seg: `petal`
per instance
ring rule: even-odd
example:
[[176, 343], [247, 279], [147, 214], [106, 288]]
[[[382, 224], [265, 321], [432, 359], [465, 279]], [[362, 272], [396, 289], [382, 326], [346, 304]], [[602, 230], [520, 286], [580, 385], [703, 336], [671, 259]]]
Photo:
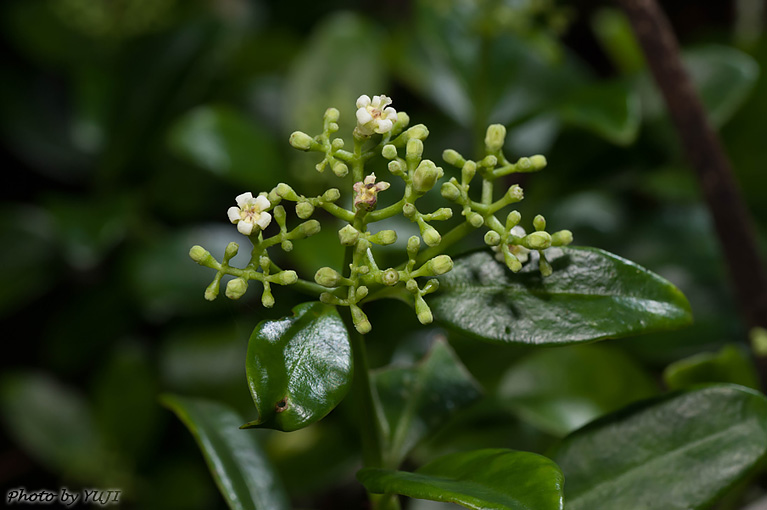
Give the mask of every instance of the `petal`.
[[379, 119], [375, 128], [375, 132], [379, 134], [384, 134], [392, 130], [393, 125], [392, 121], [388, 119]]
[[360, 95], [356, 102], [356, 103], [357, 108], [363, 108], [371, 103], [371, 100], [369, 96], [365, 95]]
[[363, 125], [373, 120], [373, 118], [366, 108], [359, 108], [356, 112], [356, 117], [359, 124]]
[[389, 188], [390, 187], [390, 183], [383, 181], [381, 182], [380, 182], [375, 185], [375, 189], [380, 192], [385, 190]]
[[387, 119], [396, 120], [397, 118], [397, 114], [396, 110], [392, 107], [386, 107], [383, 111], [384, 115], [382, 116]]
[[251, 192], [247, 192], [241, 194], [236, 197], [236, 202], [240, 208], [242, 208], [246, 207], [248, 200], [252, 200], [253, 196]]
[[523, 237], [527, 234], [524, 228], [520, 226], [516, 226], [511, 229], [510, 233], [515, 236], [518, 237]]
[[262, 230], [266, 228], [270, 223], [272, 218], [270, 214], [267, 212], [261, 212], [257, 220], [256, 219], [256, 223]]
[[366, 185], [374, 184], [376, 179], [375, 173], [371, 173], [371, 174], [365, 177], [363, 182]]
[[373, 96], [371, 104], [374, 108], [379, 109], [380, 109], [381, 101], [381, 96]]
[[380, 97], [380, 101], [381, 107], [385, 107], [391, 104], [392, 104], [392, 99], [385, 95], [381, 95]]
[[255, 202], [256, 210], [260, 212], [271, 207], [271, 204], [267, 197], [263, 195], [259, 195], [255, 200]]
[[252, 222], [246, 221], [241, 221], [237, 223], [237, 230], [244, 235], [248, 235], [247, 236], [251, 235], [254, 226]]
[[358, 193], [361, 192], [364, 187], [364, 183], [362, 182], [356, 182], [353, 186], [353, 190]]
[[232, 223], [236, 223], [241, 220], [241, 209], [235, 206], [233, 206], [228, 209], [227, 214], [229, 219]]

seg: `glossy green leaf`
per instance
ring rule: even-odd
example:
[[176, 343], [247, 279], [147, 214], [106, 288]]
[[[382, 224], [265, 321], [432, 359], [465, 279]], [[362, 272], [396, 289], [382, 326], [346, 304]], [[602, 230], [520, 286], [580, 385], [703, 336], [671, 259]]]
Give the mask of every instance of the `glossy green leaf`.
[[633, 142], [637, 137], [641, 121], [641, 112], [639, 96], [629, 84], [619, 81], [611, 82], [596, 82], [583, 87], [572, 93], [564, 103], [558, 108], [559, 114], [564, 122], [587, 129], [613, 143], [621, 145], [627, 145]]
[[293, 308], [294, 316], [275, 321], [263, 321], [257, 325], [249, 341], [246, 364], [246, 372], [250, 391], [258, 413], [257, 419], [246, 424], [242, 428], [263, 427], [287, 431], [296, 430], [309, 425], [324, 417], [344, 398], [350, 388], [353, 374], [353, 364], [349, 335], [341, 318], [335, 307], [317, 302], [308, 302]]
[[724, 492], [746, 476], [758, 462], [767, 456], [767, 398], [758, 392], [736, 385], [719, 385], [671, 395], [622, 410], [590, 424], [566, 438], [554, 456], [566, 477], [566, 498], [568, 510], [614, 510], [662, 508], [666, 510], [686, 510], [706, 508]]
[[670, 389], [680, 389], [703, 383], [730, 383], [737, 384], [759, 390], [759, 379], [753, 362], [742, 349], [734, 345], [726, 345], [717, 353], [700, 353], [673, 363], [664, 370], [663, 377], [666, 384]]
[[251, 431], [240, 430], [239, 426], [243, 420], [236, 412], [221, 404], [211, 401], [170, 395], [166, 395], [161, 398], [163, 404], [175, 413], [192, 433], [200, 448], [216, 483], [230, 508], [234, 510], [276, 510], [289, 509], [289, 501], [269, 461]]
[[235, 110], [225, 106], [201, 106], [191, 111], [176, 121], [170, 132], [169, 143], [172, 150], [182, 158], [234, 183], [258, 189], [272, 186], [279, 178], [281, 164], [271, 132]]
[[497, 390], [500, 401], [525, 420], [556, 436], [563, 436], [604, 414], [614, 411], [634, 401], [650, 397], [657, 393], [657, 388], [652, 378], [627, 356], [620, 351], [597, 345], [582, 345], [569, 347], [536, 351], [516, 364], [506, 372]]
[[385, 432], [386, 449], [389, 458], [387, 465], [397, 465], [419, 441], [429, 436], [443, 425], [457, 412], [480, 398], [481, 390], [476, 382], [460, 361], [444, 339], [438, 339], [434, 344], [427, 356], [417, 364], [409, 367], [390, 367], [377, 372], [372, 377], [379, 396], [386, 425]]
[[547, 256], [554, 269], [552, 276], [543, 279], [535, 264], [528, 264], [518, 273], [514, 274], [489, 251], [477, 251], [455, 259], [453, 270], [441, 277], [440, 290], [428, 301], [437, 320], [460, 331], [482, 340], [504, 343], [521, 343], [539, 345], [558, 345], [621, 337], [655, 331], [678, 328], [691, 322], [690, 304], [679, 290], [663, 278], [627, 260], [595, 248], [567, 247], [551, 250]]
[[532, 453], [503, 449], [485, 449], [448, 454], [428, 463], [414, 472], [367, 468], [358, 472], [357, 477], [370, 493], [393, 493], [415, 498], [456, 503], [468, 508], [480, 510], [551, 510], [563, 508], [563, 477], [557, 465], [545, 457]]

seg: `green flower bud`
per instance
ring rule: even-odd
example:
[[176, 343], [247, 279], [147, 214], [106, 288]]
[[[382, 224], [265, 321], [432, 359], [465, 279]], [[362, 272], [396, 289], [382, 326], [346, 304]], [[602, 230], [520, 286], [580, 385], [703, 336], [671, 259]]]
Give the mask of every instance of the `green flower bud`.
[[201, 263], [210, 256], [210, 253], [199, 245], [195, 245], [190, 249], [189, 254], [190, 258], [196, 262]]
[[521, 157], [517, 162], [516, 165], [519, 170], [524, 171], [528, 171], [532, 170], [533, 166], [532, 163], [529, 158], [525, 157]]
[[387, 159], [391, 160], [397, 157], [398, 154], [395, 146], [391, 144], [386, 144], [382, 149], [382, 156]]
[[393, 175], [402, 176], [404, 175], [404, 168], [401, 162], [396, 160], [394, 160], [389, 162], [388, 167], [389, 170]]
[[227, 261], [231, 260], [233, 257], [237, 255], [239, 248], [238, 244], [235, 242], [230, 242], [225, 249], [224, 260]]
[[484, 241], [487, 245], [491, 246], [495, 246], [499, 245], [501, 241], [501, 236], [495, 231], [491, 230], [486, 233], [484, 237]]
[[539, 269], [541, 273], [544, 277], [550, 276], [553, 272], [553, 268], [547, 259], [541, 254], [539, 262]]
[[515, 210], [513, 210], [508, 214], [506, 222], [506, 229], [510, 231], [514, 227], [521, 221], [521, 213]]
[[453, 262], [451, 258], [447, 255], [439, 255], [429, 261], [429, 268], [433, 276], [438, 276], [444, 274], [450, 271], [453, 267]]
[[266, 308], [272, 308], [275, 302], [274, 298], [269, 287], [265, 286], [262, 295], [262, 305]]
[[371, 247], [371, 243], [366, 239], [362, 238], [357, 242], [357, 244], [355, 248], [357, 252], [362, 253], [366, 252]]
[[296, 212], [297, 216], [301, 219], [306, 219], [310, 217], [313, 213], [315, 208], [311, 203], [307, 202], [300, 202], [296, 204]]
[[427, 138], [429, 134], [429, 132], [425, 125], [419, 124], [412, 127], [407, 130], [407, 135], [409, 139], [414, 139], [423, 140]]
[[328, 124], [328, 132], [331, 133], [337, 132], [339, 129], [338, 123], [332, 122]]
[[403, 214], [406, 218], [411, 219], [414, 217], [417, 212], [417, 210], [414, 204], [407, 202], [403, 205]]
[[331, 188], [325, 192], [322, 196], [323, 201], [332, 203], [336, 201], [340, 198], [340, 191], [335, 188]]
[[492, 155], [488, 155], [479, 162], [478, 165], [487, 168], [492, 168], [496, 166], [498, 161], [496, 156]]
[[526, 244], [528, 248], [538, 250], [542, 250], [547, 248], [551, 246], [551, 236], [546, 232], [542, 232], [538, 231], [530, 234], [525, 238]]
[[363, 299], [367, 296], [369, 291], [368, 287], [364, 286], [360, 286], [355, 290], [355, 294], [357, 301], [359, 301]]
[[280, 205], [276, 207], [272, 210], [274, 217], [278, 224], [283, 225], [284, 225], [285, 220], [286, 218], [286, 214], [285, 210], [283, 206]]
[[227, 297], [234, 300], [238, 299], [244, 295], [248, 287], [248, 283], [245, 279], [241, 278], [236, 278], [229, 281], [226, 287], [225, 293]]
[[418, 291], [418, 287], [417, 282], [413, 279], [411, 279], [406, 282], [406, 288], [409, 292], [413, 293], [417, 293]]
[[320, 294], [319, 299], [322, 303], [327, 304], [336, 305], [340, 305], [344, 304], [339, 298], [330, 293], [324, 292]]
[[406, 148], [406, 158], [409, 160], [416, 160], [422, 156], [424, 147], [423, 148], [423, 143], [420, 139], [414, 138], [408, 140]]
[[298, 200], [298, 197], [293, 189], [288, 185], [284, 183], [279, 183], [275, 189], [278, 196], [291, 200]]
[[524, 194], [523, 190], [520, 186], [515, 184], [510, 187], [507, 191], [508, 197], [514, 202], [518, 202], [524, 199]]
[[461, 154], [454, 150], [450, 149], [446, 149], [443, 153], [443, 160], [449, 164], [460, 168], [465, 164], [466, 160]]
[[434, 187], [438, 179], [443, 176], [443, 172], [441, 168], [436, 166], [431, 160], [423, 160], [416, 169], [413, 175], [413, 181], [412, 179], [413, 189], [418, 193], [425, 193]]
[[397, 115], [397, 124], [398, 124], [403, 128], [408, 126], [410, 122], [410, 119], [408, 114], [404, 112], [398, 112]]
[[343, 148], [345, 144], [343, 139], [341, 138], [336, 138], [332, 141], [331, 146], [332, 150], [337, 151]]
[[316, 234], [321, 231], [321, 226], [318, 220], [309, 220], [299, 225], [301, 232], [304, 236], [309, 237]]
[[441, 208], [436, 211], [430, 214], [431, 220], [444, 221], [451, 218], [453, 214], [452, 209], [448, 208]]
[[475, 228], [481, 227], [484, 223], [484, 219], [481, 214], [474, 212], [468, 213], [467, 219], [471, 225]]
[[434, 246], [438, 245], [441, 241], [441, 236], [437, 230], [432, 227], [428, 226], [422, 233], [423, 241], [429, 246]]
[[506, 127], [500, 124], [494, 124], [489, 126], [486, 132], [485, 143], [486, 147], [489, 152], [496, 152], [502, 149], [506, 136]]
[[545, 156], [541, 155], [535, 155], [530, 157], [531, 169], [535, 171], [541, 170], [546, 167], [547, 163]]
[[414, 258], [418, 251], [420, 247], [420, 239], [416, 236], [411, 236], [408, 240], [407, 247], [407, 251], [410, 258]]
[[209, 301], [215, 300], [219, 293], [220, 283], [220, 275], [207, 287], [204, 294], [204, 298]]
[[382, 230], [370, 237], [370, 241], [380, 245], [388, 245], [392, 244], [397, 241], [397, 236], [396, 231], [392, 230]]
[[571, 231], [567, 230], [561, 230], [551, 235], [552, 239], [552, 246], [565, 246], [571, 244], [573, 241], [573, 235]]
[[345, 177], [348, 173], [348, 168], [346, 164], [340, 161], [334, 161], [331, 166], [331, 169], [336, 176], [341, 177]]
[[279, 281], [278, 283], [282, 285], [290, 285], [296, 283], [298, 279], [296, 271], [291, 270], [286, 270], [278, 273]]
[[269, 268], [270, 268], [271, 262], [268, 256], [264, 255], [262, 255], [259, 259], [259, 264], [262, 269], [265, 273], [268, 272]]
[[431, 279], [429, 280], [428, 280], [424, 287], [422, 291], [422, 295], [424, 295], [432, 293], [439, 289], [439, 281], [436, 279]]
[[361, 334], [365, 334], [369, 332], [372, 328], [370, 323], [367, 317], [361, 309], [357, 305], [350, 305], [350, 309], [354, 325], [356, 330]]
[[364, 275], [364, 274], [368, 274], [370, 271], [370, 267], [368, 266], [359, 266], [353, 269], [356, 273]]
[[521, 262], [512, 254], [508, 250], [504, 250], [503, 253], [504, 257], [504, 261], [509, 269], [514, 272], [517, 272], [521, 270], [522, 266]]
[[465, 182], [469, 182], [474, 176], [476, 172], [477, 166], [475, 162], [471, 161], [467, 161], [464, 165], [462, 169], [462, 177]]
[[329, 122], [336, 122], [339, 120], [340, 116], [340, 111], [335, 108], [330, 107], [326, 110], [324, 114], [324, 119]]
[[416, 296], [415, 301], [415, 309], [419, 322], [424, 325], [429, 324], [433, 321], [433, 315], [429, 307], [421, 296]]
[[536, 231], [544, 231], [546, 227], [546, 221], [545, 219], [542, 215], [538, 214], [540, 215], [536, 215], [533, 221], [533, 225]]
[[313, 148], [313, 146], [318, 146], [318, 143], [311, 137], [307, 134], [301, 131], [294, 131], [290, 136], [289, 140], [289, 144], [293, 147], [300, 150], [307, 151]]
[[293, 243], [291, 241], [286, 239], [281, 242], [281, 247], [283, 251], [288, 252], [292, 251], [293, 247]]
[[322, 286], [330, 288], [337, 287], [343, 278], [341, 274], [329, 267], [321, 267], [316, 273], [314, 277], [315, 282]]
[[354, 245], [358, 241], [360, 233], [351, 225], [347, 225], [338, 231], [339, 240], [342, 245], [349, 246]]
[[396, 285], [399, 281], [400, 277], [399, 272], [392, 268], [385, 270], [381, 275], [381, 281], [384, 285], [391, 286]]
[[461, 193], [458, 187], [454, 183], [450, 182], [444, 182], [441, 187], [441, 193], [443, 197], [449, 200], [453, 201], [457, 201], [461, 197]]

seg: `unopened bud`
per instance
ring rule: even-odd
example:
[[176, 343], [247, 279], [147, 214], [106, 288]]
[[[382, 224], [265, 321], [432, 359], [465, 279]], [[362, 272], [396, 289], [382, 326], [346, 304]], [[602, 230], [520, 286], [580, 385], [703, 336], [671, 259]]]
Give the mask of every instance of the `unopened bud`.
[[411, 236], [408, 240], [407, 247], [407, 251], [410, 258], [414, 258], [418, 251], [420, 247], [420, 239], [416, 236]]
[[453, 262], [451, 258], [447, 255], [439, 255], [429, 261], [429, 268], [432, 274], [436, 276], [449, 272], [453, 267]]
[[307, 134], [301, 131], [294, 131], [290, 136], [289, 140], [289, 144], [293, 147], [300, 150], [306, 151], [310, 150], [313, 146], [318, 145], [316, 141], [311, 137]]
[[408, 140], [406, 148], [406, 158], [409, 160], [416, 160], [422, 156], [424, 147], [423, 148], [423, 143], [420, 139], [414, 138]]
[[545, 219], [542, 215], [538, 214], [540, 215], [536, 215], [533, 221], [533, 225], [536, 231], [544, 231], [546, 227], [546, 221]]
[[339, 190], [335, 188], [331, 188], [326, 191], [322, 196], [323, 201], [332, 203], [333, 202], [337, 201], [340, 197], [340, 192]]
[[394, 160], [389, 162], [388, 167], [389, 170], [393, 175], [402, 176], [404, 175], [404, 168], [400, 161], [396, 160]]
[[259, 264], [262, 269], [265, 273], [269, 270], [271, 263], [270, 258], [266, 255], [262, 255], [259, 259]]
[[433, 321], [433, 315], [429, 307], [421, 296], [416, 296], [415, 301], [415, 309], [419, 322], [424, 325], [429, 324]]
[[350, 309], [352, 317], [353, 322], [356, 330], [361, 334], [365, 334], [369, 332], [372, 328], [370, 323], [367, 317], [364, 313], [358, 306], [354, 305], [350, 305]]
[[219, 279], [217, 277], [206, 289], [204, 294], [204, 298], [209, 301], [215, 300], [219, 293], [220, 283]]
[[403, 214], [406, 218], [411, 219], [415, 216], [417, 210], [414, 204], [407, 202], [403, 205]]
[[438, 245], [441, 241], [441, 236], [437, 230], [432, 227], [428, 226], [422, 233], [423, 241], [429, 246], [434, 246]]
[[406, 282], [406, 288], [409, 292], [414, 293], [414, 294], [418, 292], [418, 287], [417, 282], [413, 279], [411, 279]]
[[573, 241], [573, 235], [571, 231], [567, 230], [561, 230], [551, 235], [552, 241], [552, 246], [565, 246], [571, 244]]
[[495, 246], [499, 245], [501, 241], [501, 236], [495, 231], [491, 230], [486, 233], [484, 237], [484, 241], [487, 245], [491, 246]]
[[368, 295], [369, 291], [368, 287], [364, 286], [359, 286], [355, 291], [355, 296], [358, 302], [359, 301], [363, 299]]
[[266, 308], [272, 308], [275, 302], [274, 298], [271, 292], [270, 288], [265, 286], [262, 295], [262, 305]]
[[336, 161], [331, 164], [331, 169], [335, 175], [339, 177], [345, 177], [348, 173], [348, 167], [344, 162]]
[[531, 171], [533, 167], [532, 163], [528, 157], [521, 157], [517, 162], [516, 164], [515, 164], [518, 169], [522, 171]]
[[398, 283], [400, 278], [399, 276], [399, 272], [392, 268], [385, 270], [381, 275], [381, 282], [385, 285], [392, 286]]
[[403, 128], [408, 126], [410, 122], [410, 118], [408, 114], [400, 111], [401, 112], [397, 112], [397, 124], [398, 124]]
[[534, 172], [542, 169], [546, 167], [547, 163], [545, 156], [541, 155], [535, 155], [530, 158], [531, 168]]
[[335, 138], [331, 143], [331, 148], [335, 151], [337, 151], [343, 148], [345, 144], [343, 139], [341, 138]]
[[443, 172], [441, 168], [436, 166], [431, 160], [423, 160], [416, 169], [414, 173], [412, 182], [414, 190], [418, 193], [425, 193], [434, 187], [437, 180], [443, 176]]
[[314, 277], [316, 283], [325, 287], [332, 288], [337, 287], [343, 276], [333, 269], [329, 267], [321, 267], [316, 273]]
[[466, 160], [461, 154], [454, 150], [450, 149], [446, 149], [443, 153], [443, 160], [449, 164], [460, 168], [465, 164]]
[[397, 157], [397, 150], [395, 146], [391, 144], [386, 144], [382, 149], [382, 156], [387, 159], [391, 160]]
[[414, 139], [423, 140], [427, 138], [429, 134], [429, 132], [425, 125], [419, 124], [412, 127], [407, 130], [407, 135], [409, 139]]
[[281, 247], [283, 251], [288, 252], [292, 251], [293, 247], [293, 243], [291, 241], [286, 239], [281, 242]]
[[527, 246], [531, 249], [540, 250], [546, 249], [551, 246], [551, 236], [546, 232], [537, 231], [530, 234], [525, 238]]
[[448, 208], [441, 208], [436, 211], [430, 214], [431, 220], [444, 221], [449, 219], [452, 217], [453, 213], [452, 209]]
[[524, 194], [523, 190], [520, 186], [515, 184], [510, 187], [507, 191], [508, 197], [514, 202], [518, 202], [524, 199]]
[[296, 212], [297, 216], [301, 219], [306, 219], [310, 217], [313, 213], [315, 208], [311, 203], [307, 202], [300, 202], [296, 204]]
[[467, 161], [464, 165], [462, 169], [462, 174], [463, 180], [467, 182], [471, 180], [474, 176], [476, 172], [477, 166], [475, 162], [471, 161]]
[[286, 217], [286, 213], [284, 207], [280, 205], [274, 208], [272, 212], [273, 212], [274, 217], [278, 224], [283, 225]]
[[484, 223], [484, 219], [481, 214], [474, 212], [470, 212], [467, 217], [468, 222], [470, 223], [472, 227], [477, 228], [481, 227]]
[[456, 201], [460, 198], [461, 194], [459, 189], [454, 183], [450, 182], [444, 182], [441, 187], [441, 193], [443, 197], [447, 199], [452, 201]]
[[224, 260], [227, 261], [231, 260], [233, 257], [237, 255], [239, 248], [238, 244], [235, 242], [230, 242], [225, 249]]
[[336, 122], [339, 120], [340, 116], [340, 111], [335, 108], [331, 107], [326, 110], [324, 114], [324, 119], [330, 122]]
[[422, 295], [424, 295], [435, 292], [439, 287], [439, 281], [436, 279], [431, 279], [427, 281], [427, 282], [424, 286], [423, 290], [422, 291]]
[[370, 237], [370, 241], [377, 244], [382, 245], [389, 245], [394, 243], [397, 239], [397, 233], [393, 230], [382, 230]]
[[496, 156], [492, 155], [488, 155], [479, 162], [478, 165], [487, 168], [492, 168], [496, 166], [498, 161]]
[[298, 279], [296, 271], [291, 270], [286, 270], [278, 273], [279, 280], [278, 284], [285, 285], [290, 285], [296, 283]]
[[522, 263], [512, 254], [505, 249], [503, 253], [504, 257], [504, 261], [509, 269], [514, 272], [520, 271], [522, 267]]
[[541, 256], [539, 262], [539, 269], [543, 277], [549, 276], [553, 273], [553, 269], [549, 261], [542, 255]]
[[347, 225], [338, 231], [339, 240], [342, 245], [349, 246], [354, 245], [358, 241], [360, 233], [352, 225]]
[[288, 185], [284, 183], [279, 183], [275, 189], [278, 196], [291, 200], [297, 200], [298, 197], [292, 188]]
[[506, 229], [510, 231], [513, 228], [518, 225], [521, 220], [521, 213], [515, 210], [513, 210], [508, 214], [506, 222]]
[[331, 133], [337, 132], [339, 129], [339, 127], [337, 123], [336, 122], [332, 122], [328, 124], [328, 132]]
[[194, 245], [190, 250], [189, 255], [191, 259], [198, 263], [200, 263], [209, 257], [210, 257], [210, 253], [199, 245]]
[[496, 152], [502, 149], [506, 136], [506, 127], [500, 124], [494, 124], [489, 126], [486, 132], [485, 143], [486, 147], [489, 152]]
[[248, 284], [246, 280], [242, 278], [236, 278], [229, 281], [226, 287], [225, 293], [227, 297], [234, 300], [238, 299], [244, 295], [248, 288]]
[[321, 226], [318, 220], [310, 220], [303, 223], [299, 226], [303, 235], [307, 237], [317, 234], [321, 230]]

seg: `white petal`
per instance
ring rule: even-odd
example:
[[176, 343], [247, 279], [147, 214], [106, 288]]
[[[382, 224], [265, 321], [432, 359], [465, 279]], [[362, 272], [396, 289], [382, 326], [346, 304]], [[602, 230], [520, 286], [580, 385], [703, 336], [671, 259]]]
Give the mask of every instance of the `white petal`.
[[388, 105], [392, 104], [392, 99], [384, 95], [381, 95], [380, 98], [380, 102], [382, 107], [388, 106]]
[[374, 184], [376, 179], [375, 173], [371, 173], [371, 174], [365, 177], [363, 182], [364, 182], [365, 185], [372, 184]]
[[373, 96], [371, 103], [372, 106], [377, 109], [380, 109], [381, 101], [381, 96]]
[[242, 208], [246, 207], [248, 200], [252, 199], [253, 197], [252, 193], [251, 192], [247, 192], [241, 194], [236, 197], [236, 202], [240, 208]]
[[250, 222], [246, 221], [241, 221], [237, 223], [237, 227], [238, 231], [244, 235], [248, 235], [248, 236], [252, 233], [254, 225]]
[[359, 124], [363, 125], [373, 120], [372, 115], [368, 112], [366, 108], [359, 108], [356, 112], [356, 117]]
[[376, 133], [383, 134], [388, 132], [392, 130], [393, 125], [392, 121], [387, 119], [379, 119], [376, 126], [375, 131]]
[[241, 209], [237, 207], [233, 206], [228, 209], [227, 214], [229, 219], [232, 223], [236, 223], [241, 220]]
[[356, 104], [357, 108], [363, 108], [367, 106], [371, 103], [371, 100], [369, 96], [365, 95], [362, 95], [357, 99]]
[[259, 195], [255, 200], [255, 202], [256, 210], [261, 211], [268, 209], [271, 205], [270, 201], [263, 195]]
[[515, 236], [518, 237], [523, 237], [527, 234], [526, 233], [524, 228], [520, 226], [516, 226], [511, 229], [510, 233]]
[[272, 218], [270, 214], [267, 212], [261, 212], [257, 220], [256, 219], [256, 223], [262, 230], [266, 228], [270, 223]]
[[397, 114], [395, 109], [391, 107], [388, 107], [383, 110], [384, 116], [384, 118], [395, 120], [397, 119]]

